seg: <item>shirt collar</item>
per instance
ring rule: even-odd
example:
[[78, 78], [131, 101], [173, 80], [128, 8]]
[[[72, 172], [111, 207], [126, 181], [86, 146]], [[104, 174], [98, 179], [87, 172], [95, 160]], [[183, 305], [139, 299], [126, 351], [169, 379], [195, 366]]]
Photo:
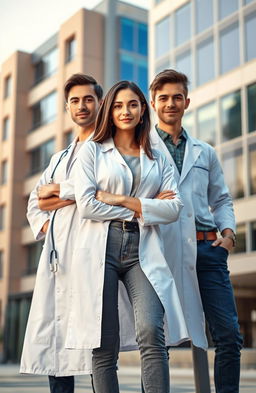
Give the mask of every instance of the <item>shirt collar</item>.
[[[156, 127], [155, 125], [157, 131], [159, 135], [163, 141], [167, 140], [169, 137], [172, 142], [172, 136], [161, 129], [156, 125]], [[186, 132], [184, 128], [182, 126], [182, 131], [179, 137], [179, 139], [184, 139], [182, 140], [186, 141], [188, 137]]]

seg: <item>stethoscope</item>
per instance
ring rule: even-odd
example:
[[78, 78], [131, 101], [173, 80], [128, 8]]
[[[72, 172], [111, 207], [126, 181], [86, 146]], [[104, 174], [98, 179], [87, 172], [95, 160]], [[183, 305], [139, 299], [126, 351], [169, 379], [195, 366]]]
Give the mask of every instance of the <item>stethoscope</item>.
[[[57, 212], [58, 209], [54, 211], [51, 222], [50, 231], [51, 241], [52, 245], [52, 249], [50, 253], [50, 271], [54, 273], [56, 273], [58, 269], [58, 255], [57, 251], [55, 247], [54, 230], [54, 224], [55, 216]], [[48, 184], [54, 183], [53, 182], [53, 180], [56, 170], [63, 158], [65, 158], [68, 153], [70, 148], [73, 145], [69, 145], [66, 150], [62, 153], [57, 162], [51, 174], [50, 179]]]

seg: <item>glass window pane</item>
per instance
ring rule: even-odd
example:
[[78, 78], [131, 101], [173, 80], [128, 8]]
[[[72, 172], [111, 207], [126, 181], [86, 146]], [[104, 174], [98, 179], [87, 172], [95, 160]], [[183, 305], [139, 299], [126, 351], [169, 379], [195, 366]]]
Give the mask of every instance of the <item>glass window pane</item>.
[[2, 250], [0, 252], [0, 279], [4, 278], [3, 277], [3, 264], [4, 256], [3, 258], [4, 254]]
[[12, 81], [10, 74], [9, 76], [5, 78], [4, 85], [4, 98], [8, 98], [9, 97], [11, 93], [11, 89]]
[[239, 36], [239, 32], [238, 23], [236, 23], [221, 31], [220, 36], [220, 57], [221, 55], [220, 64], [220, 70], [221, 74], [222, 74], [240, 65], [240, 59]]
[[223, 168], [225, 179], [232, 196], [234, 199], [244, 197], [244, 185], [243, 168], [243, 164], [242, 149], [237, 149], [237, 150], [223, 154]]
[[182, 119], [182, 125], [185, 130], [192, 136], [194, 136], [194, 112], [185, 112], [185, 113]]
[[133, 81], [134, 79], [134, 61], [133, 57], [126, 55], [121, 55], [120, 62], [120, 79], [122, 80], [126, 80]]
[[228, 15], [232, 13], [238, 9], [238, 0], [219, 0], [219, 19], [222, 19]]
[[51, 158], [54, 152], [54, 139], [52, 139], [42, 145], [41, 147], [42, 151], [42, 155], [41, 170], [45, 169], [49, 164]]
[[196, 0], [196, 29], [197, 33], [199, 33], [204, 30], [211, 26], [213, 23], [213, 0]]
[[129, 51], [133, 51], [135, 50], [134, 45], [134, 21], [126, 18], [121, 18], [121, 29], [120, 44], [121, 48]]
[[244, 4], [246, 5], [256, 0], [244, 0]]
[[245, 43], [246, 57], [246, 61], [249, 61], [255, 58], [256, 58], [256, 46], [255, 42], [256, 30], [256, 12], [254, 12], [246, 17], [245, 20]]
[[170, 16], [168, 16], [156, 24], [155, 29], [155, 46], [156, 58], [158, 58], [163, 55], [168, 53], [170, 50]]
[[1, 183], [2, 185], [7, 183], [8, 173], [8, 164], [7, 160], [6, 160], [2, 162], [1, 167]]
[[247, 96], [248, 114], [248, 128], [249, 132], [252, 132], [256, 130], [256, 83], [247, 87]]
[[5, 226], [5, 207], [6, 206], [2, 205], [0, 207], [0, 231], [4, 230]]
[[201, 85], [213, 79], [214, 79], [215, 74], [214, 67], [215, 62], [214, 53], [214, 45], [213, 40], [214, 39], [210, 38], [205, 41], [199, 44], [197, 48], [197, 85]]
[[166, 61], [159, 63], [155, 68], [155, 75], [156, 75], [161, 72], [169, 68], [171, 68], [169, 60], [166, 60]]
[[215, 102], [206, 105], [198, 109], [198, 124], [197, 122], [198, 138], [199, 138], [208, 143], [214, 146], [216, 143], [216, 129], [217, 107]]
[[3, 124], [3, 128], [2, 141], [4, 141], [8, 139], [9, 135], [10, 124], [10, 120], [8, 117], [4, 119]]
[[253, 144], [249, 146], [249, 178], [250, 190], [250, 194], [256, 194], [256, 144]]
[[175, 40], [176, 46], [178, 46], [183, 43], [190, 39], [191, 35], [191, 4], [190, 2], [185, 5], [177, 10], [175, 13]]
[[238, 226], [237, 224], [236, 235], [236, 246], [233, 250], [233, 253], [238, 254], [236, 253], [241, 253], [246, 252], [246, 225], [244, 224], [239, 224]]
[[76, 50], [76, 40], [73, 36], [71, 39], [67, 40], [66, 45], [66, 63], [72, 61], [75, 56]]
[[251, 230], [251, 235], [252, 247], [252, 251], [255, 251], [256, 249], [256, 221], [252, 222], [251, 222], [250, 226]]
[[177, 71], [179, 71], [187, 75], [188, 78], [192, 86], [193, 83], [192, 78], [192, 63], [191, 50], [187, 51], [176, 57], [176, 67]]
[[46, 124], [54, 120], [56, 116], [57, 112], [57, 95], [56, 91], [54, 91], [37, 103], [32, 107], [32, 128], [34, 129], [44, 124]]
[[138, 65], [138, 76], [137, 83], [145, 95], [148, 96], [148, 71], [147, 62], [140, 62]]
[[148, 40], [147, 29], [147, 25], [139, 23], [138, 26], [138, 53], [147, 56], [148, 52]]
[[58, 59], [58, 48], [54, 48], [40, 59], [40, 60], [35, 66], [35, 82], [37, 83], [48, 77], [54, 73], [57, 69]]
[[222, 136], [222, 140], [225, 141], [229, 140], [241, 135], [242, 126], [241, 125], [241, 100], [240, 91], [237, 91], [226, 96], [221, 99], [221, 118]]

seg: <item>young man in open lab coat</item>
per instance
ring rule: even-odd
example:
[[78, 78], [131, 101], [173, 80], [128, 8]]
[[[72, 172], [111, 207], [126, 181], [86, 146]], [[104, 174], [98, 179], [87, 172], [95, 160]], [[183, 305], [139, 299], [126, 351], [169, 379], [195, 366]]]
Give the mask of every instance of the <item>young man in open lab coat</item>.
[[77, 136], [68, 148], [53, 155], [49, 165], [40, 178], [29, 198], [27, 216], [34, 235], [37, 240], [45, 238], [45, 242], [39, 263], [32, 303], [24, 343], [20, 372], [24, 373], [48, 375], [51, 393], [74, 393], [74, 375], [90, 373], [91, 367], [91, 351], [79, 350], [66, 350], [64, 344], [68, 319], [67, 315], [69, 300], [68, 294], [69, 278], [76, 229], [79, 221], [73, 190], [72, 178], [77, 154], [84, 141], [89, 140], [94, 130], [96, 116], [102, 99], [103, 91], [94, 78], [83, 74], [74, 74], [67, 81], [64, 88], [66, 103], [66, 108], [77, 128]]

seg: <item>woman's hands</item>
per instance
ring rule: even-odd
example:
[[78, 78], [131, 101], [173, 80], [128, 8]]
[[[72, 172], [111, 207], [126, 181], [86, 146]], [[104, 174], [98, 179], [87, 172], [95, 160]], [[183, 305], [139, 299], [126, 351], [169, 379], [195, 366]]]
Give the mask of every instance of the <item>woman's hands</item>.
[[135, 212], [135, 216], [133, 217], [139, 217], [142, 212], [141, 203], [139, 199], [138, 198], [122, 195], [114, 194], [107, 192], [98, 190], [95, 197], [98, 201], [105, 203], [109, 205], [118, 206], [122, 206], [131, 210]]

